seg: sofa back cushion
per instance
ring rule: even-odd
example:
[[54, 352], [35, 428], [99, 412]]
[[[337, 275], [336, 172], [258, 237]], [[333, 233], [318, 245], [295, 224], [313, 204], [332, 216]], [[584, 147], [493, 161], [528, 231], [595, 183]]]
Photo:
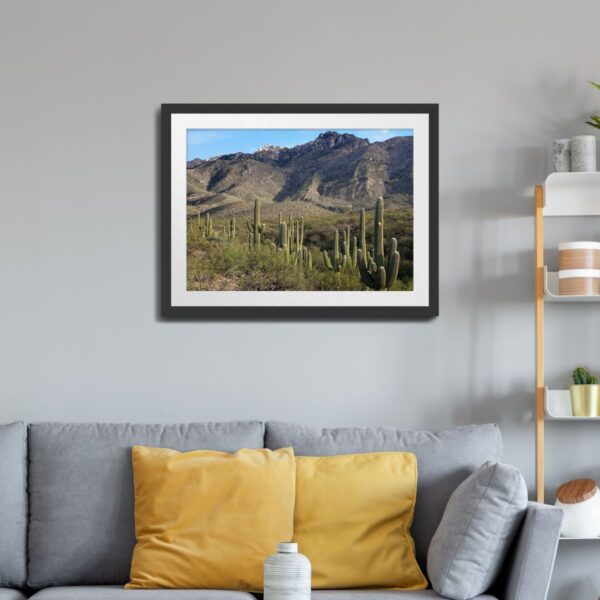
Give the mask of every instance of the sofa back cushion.
[[486, 461], [499, 461], [502, 453], [502, 442], [499, 428], [492, 424], [466, 426], [436, 433], [424, 431], [403, 431], [398, 429], [379, 427], [357, 428], [322, 428], [275, 422], [267, 422], [265, 444], [268, 449], [292, 446], [297, 456], [318, 456], [385, 451], [406, 451], [414, 453], [417, 458], [418, 480], [416, 504], [413, 523], [411, 531], [415, 542], [417, 560], [423, 570], [425, 569], [428, 546], [444, 512], [448, 499], [459, 484]]
[[27, 482], [26, 478], [27, 466], [27, 432], [26, 427], [22, 422], [0, 425], [0, 481], [1, 485], [0, 502], [0, 587], [21, 587], [26, 583], [27, 575], [26, 537], [27, 533]]
[[259, 448], [263, 446], [264, 428], [261, 422], [231, 422], [176, 425], [86, 424], [44, 423], [29, 425], [29, 485], [30, 507], [29, 538], [29, 585], [34, 588], [54, 586], [106, 584], [125, 584], [129, 578], [131, 557], [135, 544], [134, 500], [131, 452], [132, 446], [139, 445], [170, 448], [181, 451], [200, 449], [234, 451], [243, 448]]

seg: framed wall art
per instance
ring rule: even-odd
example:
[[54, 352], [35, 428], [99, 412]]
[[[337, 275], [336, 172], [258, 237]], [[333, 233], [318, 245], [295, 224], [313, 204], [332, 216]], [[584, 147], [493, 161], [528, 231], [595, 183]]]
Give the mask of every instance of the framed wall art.
[[433, 104], [253, 105], [202, 105], [166, 104], [162, 108], [162, 314], [169, 317], [366, 318], [429, 317], [438, 315], [438, 106]]

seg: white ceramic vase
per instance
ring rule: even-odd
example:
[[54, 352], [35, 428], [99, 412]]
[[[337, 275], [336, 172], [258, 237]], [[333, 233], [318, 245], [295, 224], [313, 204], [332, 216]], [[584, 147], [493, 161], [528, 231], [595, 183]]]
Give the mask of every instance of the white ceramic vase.
[[600, 537], [600, 492], [596, 486], [594, 494], [585, 501], [569, 504], [556, 500], [555, 505], [563, 509], [563, 521], [560, 532], [562, 537], [579, 538], [587, 538]]
[[280, 543], [276, 554], [269, 556], [264, 562], [264, 600], [310, 600], [311, 594], [311, 567], [309, 559], [298, 552], [298, 545], [294, 543]]

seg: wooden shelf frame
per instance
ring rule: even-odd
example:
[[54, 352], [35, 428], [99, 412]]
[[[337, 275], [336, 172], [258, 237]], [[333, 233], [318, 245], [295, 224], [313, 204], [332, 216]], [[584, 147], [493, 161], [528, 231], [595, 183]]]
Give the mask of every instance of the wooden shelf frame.
[[544, 243], [544, 187], [538, 185], [535, 189], [535, 294], [535, 346], [536, 392], [535, 427], [536, 461], [536, 498], [539, 503], [544, 503], [544, 477], [545, 395], [544, 372], [544, 308], [545, 286]]
[[[545, 421], [575, 422], [600, 421], [600, 417], [573, 417], [570, 411], [569, 390], [548, 390], [545, 385], [544, 362], [544, 335], [545, 303], [573, 303], [600, 302], [600, 296], [559, 296], [558, 291], [558, 274], [547, 270], [544, 260], [544, 217], [600, 216], [600, 172], [588, 173], [556, 173], [549, 175], [544, 184], [535, 186], [534, 203], [535, 250], [535, 367], [536, 389], [535, 412], [536, 476], [536, 497], [538, 502], [544, 502], [545, 462], [544, 454], [545, 442]], [[600, 538], [560, 538], [565, 541], [591, 540]]]

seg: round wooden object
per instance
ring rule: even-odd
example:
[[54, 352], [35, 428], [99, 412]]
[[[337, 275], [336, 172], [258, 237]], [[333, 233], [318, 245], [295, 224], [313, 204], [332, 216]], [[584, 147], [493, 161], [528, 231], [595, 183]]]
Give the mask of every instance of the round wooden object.
[[594, 495], [596, 488], [596, 482], [591, 479], [575, 479], [562, 484], [557, 490], [557, 497], [559, 501], [565, 504], [573, 504], [585, 501], [592, 497]]
[[559, 270], [574, 269], [600, 269], [600, 243], [596, 242], [564, 242], [559, 245]]

